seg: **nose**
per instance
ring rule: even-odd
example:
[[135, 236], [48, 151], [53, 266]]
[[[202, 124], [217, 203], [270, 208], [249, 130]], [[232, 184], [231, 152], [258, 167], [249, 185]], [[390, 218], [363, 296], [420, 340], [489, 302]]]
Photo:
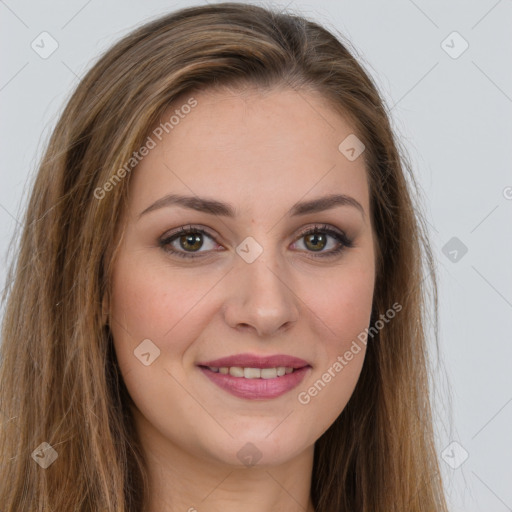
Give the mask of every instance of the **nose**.
[[268, 251], [264, 251], [254, 262], [248, 263], [241, 259], [237, 262], [237, 267], [230, 273], [229, 292], [223, 308], [225, 321], [231, 327], [239, 331], [254, 331], [261, 337], [270, 337], [292, 327], [297, 321], [299, 317], [299, 306], [300, 300], [294, 292], [291, 274], [285, 270], [284, 266]]

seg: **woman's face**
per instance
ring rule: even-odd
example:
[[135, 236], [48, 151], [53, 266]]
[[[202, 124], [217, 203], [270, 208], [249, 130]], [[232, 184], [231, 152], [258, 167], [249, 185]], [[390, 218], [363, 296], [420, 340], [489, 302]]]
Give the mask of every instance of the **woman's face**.
[[134, 402], [137, 428], [144, 442], [165, 454], [185, 453], [201, 460], [233, 465], [281, 464], [307, 451], [344, 409], [355, 387], [364, 360], [365, 346], [356, 338], [369, 325], [375, 277], [374, 248], [365, 165], [351, 126], [317, 95], [285, 89], [264, 93], [253, 88], [243, 93], [204, 91], [177, 102], [160, 118], [166, 129], [156, 127], [132, 177], [125, 235], [115, 262], [110, 309], [110, 324], [124, 381]]

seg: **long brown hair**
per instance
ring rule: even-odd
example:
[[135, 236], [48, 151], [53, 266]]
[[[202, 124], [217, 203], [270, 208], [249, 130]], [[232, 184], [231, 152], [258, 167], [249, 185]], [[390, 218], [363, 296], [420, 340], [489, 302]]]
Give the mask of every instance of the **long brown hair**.
[[[434, 319], [438, 313], [435, 268], [423, 221], [414, 197], [418, 187], [391, 128], [388, 112], [373, 82], [339, 37], [301, 16], [246, 4], [223, 3], [183, 9], [160, 18], [134, 31], [105, 53], [81, 81], [62, 113], [37, 173], [23, 224], [16, 261], [12, 263], [4, 298], [6, 305], [2, 331], [0, 382], [0, 451], [1, 455], [0, 500], [3, 512], [40, 511], [142, 512], [148, 490], [147, 473], [129, 408], [130, 401], [116, 361], [110, 330], [103, 320], [102, 304], [109, 294], [111, 270], [119, 242], [118, 226], [126, 204], [130, 171], [98, 198], [98, 190], [115, 177], [145, 140], [166, 107], [179, 96], [218, 86], [293, 87], [297, 92], [318, 91], [349, 121], [366, 148], [365, 157], [370, 194], [371, 213], [378, 247], [372, 322], [397, 302], [403, 309], [368, 341], [366, 357], [357, 386], [346, 408], [316, 443], [311, 492], [316, 512], [434, 512], [447, 511], [433, 438], [426, 336], [427, 277], [432, 282]], [[33, 452], [45, 442], [52, 446], [59, 458], [45, 470], [35, 463]]]

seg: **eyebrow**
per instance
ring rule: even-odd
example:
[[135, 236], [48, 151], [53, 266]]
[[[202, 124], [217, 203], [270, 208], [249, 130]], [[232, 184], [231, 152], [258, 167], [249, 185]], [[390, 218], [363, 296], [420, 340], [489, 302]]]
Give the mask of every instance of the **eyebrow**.
[[[237, 211], [232, 205], [215, 200], [203, 198], [195, 196], [189, 196], [174, 194], [170, 194], [161, 198], [148, 207], [139, 214], [139, 218], [148, 213], [164, 207], [169, 207], [175, 205], [201, 212], [214, 215], [233, 218], [237, 216]], [[365, 220], [365, 211], [362, 205], [353, 197], [342, 194], [333, 194], [307, 201], [299, 202], [294, 204], [288, 213], [289, 216], [298, 216], [321, 212], [340, 206], [350, 206], [357, 209]]]

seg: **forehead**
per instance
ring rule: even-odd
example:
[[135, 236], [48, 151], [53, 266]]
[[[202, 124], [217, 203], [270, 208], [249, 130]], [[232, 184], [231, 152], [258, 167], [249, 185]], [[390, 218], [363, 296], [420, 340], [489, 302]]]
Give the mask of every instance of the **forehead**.
[[327, 193], [341, 193], [355, 196], [368, 212], [368, 194], [365, 164], [362, 156], [351, 162], [339, 149], [339, 144], [354, 132], [353, 128], [320, 94], [289, 89], [277, 89], [265, 91], [258, 89], [247, 89], [242, 91], [222, 90], [209, 90], [182, 96], [160, 116], [160, 125], [155, 125], [149, 135], [155, 145], [139, 163], [132, 178], [131, 202], [133, 207], [140, 210], [166, 193], [175, 192], [205, 196], [240, 204], [242, 211], [244, 205], [266, 207], [270, 204], [289, 206], [305, 195], [316, 196]]

